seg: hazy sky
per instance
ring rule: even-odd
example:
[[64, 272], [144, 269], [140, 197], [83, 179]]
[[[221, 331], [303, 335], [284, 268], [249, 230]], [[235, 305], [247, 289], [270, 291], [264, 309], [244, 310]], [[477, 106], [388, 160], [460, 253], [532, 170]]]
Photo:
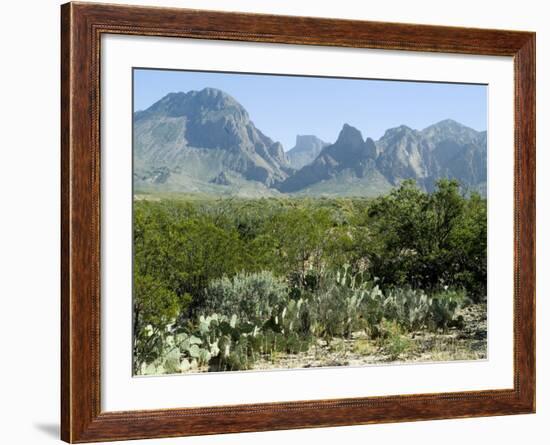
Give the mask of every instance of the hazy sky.
[[211, 87], [220, 89], [228, 93], [244, 106], [257, 128], [274, 140], [281, 142], [286, 150], [293, 148], [297, 134], [313, 134], [328, 142], [335, 141], [344, 123], [354, 126], [362, 132], [364, 137], [380, 138], [386, 130], [403, 124], [415, 129], [420, 129], [444, 119], [450, 118], [478, 130], [485, 130], [487, 119], [487, 89], [485, 85], [478, 85], [375, 80], [285, 76], [160, 70], [136, 69], [134, 73], [134, 110], [144, 110], [170, 92], [185, 92]]

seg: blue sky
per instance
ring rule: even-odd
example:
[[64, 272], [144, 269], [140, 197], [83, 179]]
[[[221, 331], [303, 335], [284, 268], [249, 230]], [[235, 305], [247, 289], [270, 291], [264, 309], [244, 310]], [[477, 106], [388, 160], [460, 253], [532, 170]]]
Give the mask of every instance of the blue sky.
[[297, 134], [313, 134], [328, 142], [335, 141], [344, 123], [354, 126], [362, 132], [364, 137], [380, 138], [386, 129], [404, 124], [415, 129], [420, 129], [444, 119], [450, 118], [480, 131], [486, 129], [487, 117], [487, 87], [483, 85], [413, 82], [380, 80], [304, 77], [164, 70], [134, 69], [134, 110], [144, 110], [170, 92], [185, 92], [211, 87], [221, 89], [232, 96], [245, 107], [256, 127], [274, 140], [281, 142], [286, 150], [293, 148]]

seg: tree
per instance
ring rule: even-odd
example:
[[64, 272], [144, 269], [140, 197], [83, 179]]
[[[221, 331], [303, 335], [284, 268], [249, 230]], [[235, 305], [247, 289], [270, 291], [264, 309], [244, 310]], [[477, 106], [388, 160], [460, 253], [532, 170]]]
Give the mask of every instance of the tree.
[[373, 201], [368, 211], [368, 226], [370, 234], [369, 242], [363, 247], [367, 250], [363, 253], [369, 259], [371, 273], [380, 280], [382, 285], [402, 285], [409, 284], [420, 286], [421, 282], [419, 257], [424, 257], [429, 250], [430, 227], [427, 220], [429, 204], [429, 196], [418, 188], [414, 181], [410, 180], [402, 183], [399, 188], [395, 189], [388, 195], [380, 197]]
[[261, 249], [262, 254], [258, 255], [263, 267], [270, 266], [274, 268], [276, 272], [287, 275], [294, 272], [298, 274], [300, 282], [304, 280], [308, 271], [312, 269], [317, 270], [321, 267], [329, 230], [331, 226], [330, 212], [325, 209], [312, 209], [304, 207], [297, 207], [283, 211], [274, 216], [264, 227], [263, 234], [255, 239], [256, 253]]
[[405, 181], [388, 195], [375, 199], [368, 211], [368, 226], [370, 235], [364, 247], [366, 255], [371, 263], [371, 272], [380, 279], [383, 285], [407, 285], [428, 290], [444, 286], [465, 287], [478, 297], [486, 288], [486, 203], [477, 195], [473, 195], [468, 199], [461, 195], [458, 181], [443, 179], [437, 182], [435, 191], [430, 194], [419, 189], [414, 181]]
[[450, 250], [454, 252], [456, 258], [457, 270], [455, 279], [467, 290], [474, 300], [478, 301], [486, 297], [487, 291], [487, 203], [479, 194], [475, 193], [471, 195], [466, 205], [460, 222], [451, 236], [449, 241], [450, 245]]

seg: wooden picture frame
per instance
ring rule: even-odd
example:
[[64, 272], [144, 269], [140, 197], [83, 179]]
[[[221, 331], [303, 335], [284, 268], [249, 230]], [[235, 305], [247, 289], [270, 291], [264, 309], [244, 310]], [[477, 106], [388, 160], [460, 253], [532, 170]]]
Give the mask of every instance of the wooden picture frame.
[[[61, 333], [61, 438], [70, 443], [300, 428], [530, 413], [535, 412], [535, 33], [525, 32], [282, 16], [84, 3], [68, 3], [61, 6], [61, 201]], [[514, 389], [289, 402], [125, 412], [102, 412], [100, 401], [100, 304], [100, 112], [100, 39], [103, 34], [117, 34], [329, 46], [504, 56], [513, 56], [515, 75], [514, 309]]]

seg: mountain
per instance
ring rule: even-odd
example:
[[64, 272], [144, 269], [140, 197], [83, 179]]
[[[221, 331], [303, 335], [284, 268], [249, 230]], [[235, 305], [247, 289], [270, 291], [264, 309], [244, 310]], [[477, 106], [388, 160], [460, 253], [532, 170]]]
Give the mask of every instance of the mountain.
[[[350, 183], [349, 178], [364, 179], [364, 186], [373, 181], [374, 177], [380, 176], [376, 170], [377, 147], [372, 139], [368, 138], [364, 140], [359, 130], [345, 123], [336, 142], [323, 148], [315, 160], [302, 168], [293, 175], [275, 186], [283, 193], [301, 192], [308, 191], [313, 192], [318, 187], [318, 183], [322, 182], [325, 189], [328, 181], [340, 183]], [[384, 182], [382, 178], [377, 178]]]
[[224, 91], [211, 88], [206, 88], [200, 91], [170, 93], [144, 111], [134, 112], [134, 181], [137, 189], [148, 189], [168, 191], [211, 191], [212, 187], [231, 183], [246, 189], [268, 190], [274, 183], [284, 181], [293, 170], [280, 143], [272, 140], [255, 127], [244, 107]]
[[322, 149], [317, 158], [283, 181], [274, 186], [283, 193], [375, 196], [382, 193], [386, 193], [405, 179], [414, 179], [423, 188], [430, 191], [434, 189], [436, 181], [440, 178], [457, 178], [465, 187], [485, 194], [486, 174], [486, 132], [478, 132], [453, 120], [444, 120], [421, 131], [415, 130], [403, 125], [386, 131], [382, 138], [375, 143], [370, 137], [364, 140], [359, 130], [345, 123], [336, 142]]
[[378, 141], [363, 137], [360, 131], [345, 123], [335, 142], [329, 145], [313, 135], [297, 135], [295, 147], [285, 154], [282, 145], [262, 133], [253, 123], [244, 107], [225, 92], [210, 87], [199, 91], [170, 93], [145, 110], [134, 113], [134, 187], [137, 192], [193, 192], [247, 196], [275, 196], [284, 193], [318, 196], [375, 196], [386, 193], [406, 179], [413, 179], [425, 190], [432, 191], [438, 178], [456, 178], [467, 189], [486, 194], [487, 166], [487, 132], [479, 132], [450, 119], [439, 122], [422, 130], [415, 130], [404, 125], [387, 130]]
[[428, 190], [432, 190], [438, 178], [452, 178], [457, 179], [466, 187], [475, 189], [486, 181], [486, 169], [487, 145], [486, 132], [478, 132], [455, 121], [447, 119], [419, 131], [403, 126], [387, 130], [384, 135], [377, 143], [380, 154], [377, 160], [377, 166], [381, 173], [395, 186], [404, 179], [414, 179], [422, 186]]
[[295, 146], [288, 151], [286, 153], [291, 166], [296, 169], [299, 169], [312, 162], [319, 154], [323, 148], [329, 144], [325, 142], [313, 135], [297, 135]]

